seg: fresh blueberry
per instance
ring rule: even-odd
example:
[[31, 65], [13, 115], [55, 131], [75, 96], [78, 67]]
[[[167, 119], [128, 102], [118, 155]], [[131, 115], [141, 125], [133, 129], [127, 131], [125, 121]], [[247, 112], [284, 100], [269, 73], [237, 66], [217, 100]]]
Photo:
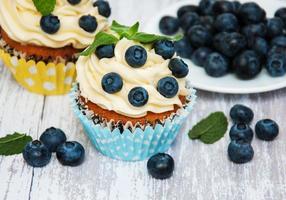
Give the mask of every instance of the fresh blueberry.
[[171, 98], [175, 96], [176, 96], [177, 92], [178, 94], [179, 87], [178, 83], [176, 79], [172, 77], [167, 77], [160, 79], [158, 83], [157, 84], [157, 89], [161, 95], [167, 98]]
[[248, 44], [250, 48], [254, 50], [258, 55], [262, 56], [266, 56], [268, 52], [269, 47], [267, 41], [263, 38], [259, 37], [255, 37], [257, 38], [253, 38], [255, 39], [251, 41], [252, 40], [248, 41], [251, 43]]
[[238, 14], [240, 6], [241, 6], [241, 3], [238, 1], [232, 1], [233, 11], [233, 13]]
[[217, 31], [224, 32], [233, 32], [238, 30], [239, 26], [238, 21], [235, 15], [234, 15], [230, 13], [223, 13], [225, 14], [220, 14], [216, 19], [214, 25]]
[[276, 17], [273, 18], [269, 19], [268, 19], [266, 24], [267, 30], [267, 36], [271, 38], [278, 36], [283, 34], [283, 26], [284, 26], [283, 22], [280, 18]]
[[281, 20], [282, 18], [282, 20], [284, 24], [284, 28], [286, 28], [286, 7], [285, 7], [278, 9], [275, 13], [275, 17], [279, 17]]
[[58, 32], [58, 31], [60, 27], [60, 21], [58, 17], [51, 14], [50, 15], [44, 16], [41, 17], [40, 23], [41, 29], [45, 32], [49, 34], [53, 34], [57, 32]]
[[195, 25], [188, 30], [187, 35], [189, 39], [190, 40], [192, 45], [196, 47], [207, 46], [211, 45], [212, 41], [212, 35], [209, 30], [205, 27], [201, 25]]
[[192, 61], [195, 65], [203, 67], [205, 63], [207, 58], [212, 52], [213, 51], [209, 48], [205, 47], [201, 47], [197, 49], [196, 49], [192, 55], [191, 59]]
[[186, 5], [181, 7], [180, 7], [177, 12], [177, 17], [179, 18], [181, 17], [186, 13], [190, 12], [199, 14], [199, 7], [195, 5]]
[[239, 18], [241, 19], [244, 24], [253, 24], [257, 23], [262, 22], [265, 20], [266, 14], [265, 10], [258, 5], [257, 3], [253, 2], [249, 2], [242, 4], [239, 9], [238, 14]]
[[219, 77], [223, 76], [228, 73], [229, 67], [228, 59], [226, 58], [222, 55], [218, 53], [214, 52], [215, 53], [212, 53], [208, 56], [204, 65], [205, 70], [208, 75], [214, 77]]
[[260, 23], [256, 24], [252, 24], [245, 26], [242, 28], [242, 32], [245, 36], [246, 37], [251, 39], [255, 37], [265, 37], [267, 33], [267, 28], [265, 24], [263, 23]]
[[209, 30], [212, 34], [215, 31], [214, 26], [215, 18], [212, 16], [206, 15], [208, 16], [200, 16], [200, 19], [198, 23], [197, 24], [197, 25], [201, 25], [207, 28], [207, 30]]
[[128, 99], [131, 105], [135, 106], [136, 107], [141, 107], [145, 105], [148, 101], [149, 97], [147, 90], [142, 87], [136, 87], [132, 89], [131, 90], [128, 95]]
[[141, 46], [137, 45], [135, 45], [128, 48], [125, 54], [125, 57], [126, 61], [131, 67], [136, 68], [142, 67], [146, 62], [147, 60], [147, 53], [145, 49]]
[[286, 48], [286, 36], [280, 36], [273, 38], [273, 40], [271, 42], [271, 46], [274, 47], [272, 46], [277, 46], [281, 47]]
[[200, 13], [204, 14], [205, 15], [212, 15], [213, 13], [213, 6], [216, 1], [217, 0], [201, 0], [199, 4]]
[[156, 42], [155, 41], [154, 47], [155, 53], [162, 56], [164, 59], [168, 59], [172, 58], [175, 53], [175, 49], [174, 44], [172, 41], [165, 40], [161, 40]]
[[177, 18], [170, 16], [165, 16], [162, 18], [161, 19], [159, 23], [159, 28], [162, 33], [166, 35], [172, 35], [178, 32], [179, 28], [180, 28], [179, 21]]
[[257, 122], [255, 128], [256, 135], [259, 139], [267, 141], [271, 141], [275, 139], [278, 136], [279, 132], [279, 128], [278, 124], [274, 121], [270, 119], [264, 119]]
[[248, 143], [247, 143], [242, 140], [232, 140], [228, 147], [228, 155], [230, 160], [235, 163], [240, 164], [246, 163], [252, 160], [254, 153], [252, 146]]
[[177, 55], [183, 58], [191, 58], [191, 57], [193, 50], [193, 49], [189, 40], [185, 37], [184, 38], [178, 41], [174, 42], [175, 52], [176, 50]]
[[94, 2], [93, 6], [98, 8], [98, 10], [99, 14], [105, 17], [109, 17], [111, 14], [111, 10], [110, 6], [108, 2], [103, 0], [96, 0], [98, 1]]
[[56, 154], [57, 158], [62, 165], [71, 166], [76, 166], [80, 165], [84, 161], [85, 153], [84, 147], [79, 143], [75, 141], [69, 141], [60, 145], [57, 149]]
[[75, 5], [80, 3], [82, 1], [80, 0], [68, 0], [68, 1], [71, 5]]
[[233, 122], [238, 124], [241, 123], [249, 124], [253, 119], [254, 115], [253, 111], [248, 107], [240, 104], [237, 104], [233, 106], [230, 111], [230, 117], [232, 118]]
[[249, 126], [248, 124], [242, 123], [237, 123], [239, 124], [235, 124], [231, 127], [229, 135], [230, 135], [231, 140], [242, 140], [247, 143], [251, 143], [251, 142], [253, 138], [253, 131]]
[[79, 26], [84, 30], [87, 32], [91, 33], [95, 31], [97, 27], [97, 21], [95, 17], [90, 15], [83, 15], [85, 16], [81, 16], [79, 20]]
[[274, 54], [281, 54], [285, 56], [286, 56], [286, 48], [279, 46], [275, 46], [274, 44], [274, 46], [270, 48], [267, 55], [270, 56]]
[[105, 58], [110, 58], [114, 57], [114, 51], [115, 45], [111, 44], [113, 45], [102, 45], [98, 47], [97, 47], [95, 52], [96, 56], [100, 59]]
[[215, 15], [218, 15], [224, 13], [231, 13], [235, 10], [234, 9], [232, 2], [224, 0], [220, 0], [222, 1], [216, 1], [213, 6], [213, 11]]
[[189, 69], [187, 64], [181, 59], [177, 58], [172, 58], [174, 59], [171, 59], [168, 66], [171, 71], [172, 71], [172, 75], [173, 75], [177, 78], [183, 78], [187, 76], [189, 72]]
[[101, 84], [104, 91], [110, 94], [113, 94], [118, 92], [122, 89], [123, 85], [123, 83], [122, 79], [120, 75], [114, 72], [110, 72], [112, 73], [105, 74], [102, 79]]
[[173, 173], [175, 165], [174, 162], [173, 158], [169, 155], [164, 153], [158, 153], [150, 158], [147, 163], [147, 168], [149, 173], [153, 178], [160, 179], [166, 179], [171, 177]]
[[191, 27], [198, 23], [200, 19], [199, 15], [196, 13], [189, 12], [185, 13], [181, 18], [179, 18], [180, 25], [182, 28], [182, 29], [186, 31]]
[[253, 78], [259, 74], [262, 68], [259, 56], [257, 55], [255, 51], [251, 50], [246, 50], [236, 57], [235, 58], [233, 62], [233, 68], [238, 78], [246, 80], [252, 79]]
[[36, 140], [28, 143], [27, 143], [22, 153], [25, 160], [28, 164], [34, 167], [42, 167], [47, 165], [50, 161], [51, 157], [51, 153], [49, 150], [41, 141]]
[[57, 128], [52, 127], [45, 130], [40, 137], [40, 141], [50, 150], [48, 151], [55, 152], [58, 146], [66, 141], [66, 139], [67, 139], [65, 134], [62, 130]]
[[278, 77], [282, 76], [286, 74], [286, 58], [285, 54], [279, 53], [275, 53], [267, 57], [266, 66], [267, 72], [273, 77]]

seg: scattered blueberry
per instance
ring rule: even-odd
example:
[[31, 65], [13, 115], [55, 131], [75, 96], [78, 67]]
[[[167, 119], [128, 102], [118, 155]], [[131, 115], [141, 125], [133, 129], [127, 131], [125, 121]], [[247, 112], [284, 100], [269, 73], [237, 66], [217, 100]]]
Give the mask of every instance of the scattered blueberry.
[[81, 17], [80, 16], [79, 22], [79, 26], [84, 30], [87, 32], [91, 33], [95, 31], [97, 27], [97, 21], [95, 17], [90, 15], [85, 15]]
[[257, 122], [255, 128], [256, 135], [259, 139], [268, 141], [272, 141], [273, 140], [278, 136], [279, 132], [279, 128], [278, 124], [274, 121], [270, 119], [264, 119]]
[[148, 101], [149, 97], [147, 90], [142, 87], [136, 87], [132, 89], [131, 90], [128, 95], [128, 99], [131, 105], [135, 106], [136, 107], [141, 107], [145, 105]]
[[201, 13], [205, 15], [209, 15], [213, 14], [213, 6], [216, 1], [217, 0], [201, 0], [199, 4], [199, 8]]
[[230, 111], [230, 115], [234, 123], [244, 123], [248, 124], [253, 120], [254, 114], [252, 110], [248, 107], [240, 104], [237, 104], [233, 106]]
[[71, 166], [76, 166], [80, 165], [84, 161], [85, 151], [82, 145], [79, 143], [75, 141], [70, 141], [62, 144], [57, 148], [56, 154], [57, 158], [62, 165]]
[[105, 74], [102, 79], [101, 84], [104, 91], [110, 94], [113, 94], [118, 92], [122, 89], [123, 85], [123, 82], [121, 76], [119, 74], [112, 72], [111, 73]]
[[188, 12], [183, 15], [183, 16], [179, 18], [180, 25], [182, 28], [182, 29], [186, 31], [191, 27], [197, 24], [198, 24], [198, 23], [200, 19], [199, 15], [196, 13]]
[[279, 17], [281, 20], [282, 18], [282, 20], [284, 24], [284, 28], [286, 28], [286, 7], [285, 7], [278, 9], [275, 13], [275, 17]]
[[238, 14], [239, 18], [241, 19], [244, 24], [253, 24], [257, 23], [262, 22], [265, 20], [266, 14], [265, 10], [262, 9], [257, 3], [253, 2], [249, 2], [242, 4], [239, 9]]
[[234, 11], [234, 7], [232, 3], [232, 2], [224, 0], [220, 0], [222, 1], [216, 1], [213, 6], [213, 10], [214, 14], [218, 15], [224, 13], [232, 13]]
[[282, 76], [286, 74], [286, 56], [283, 54], [279, 53], [275, 53], [273, 54], [268, 56], [267, 59], [266, 64], [266, 68], [269, 74], [273, 77], [277, 77]]
[[254, 153], [252, 146], [248, 143], [247, 143], [242, 140], [232, 140], [228, 147], [228, 155], [230, 160], [235, 163], [240, 164], [246, 163], [252, 160]]
[[205, 70], [208, 75], [214, 77], [219, 77], [223, 76], [228, 73], [229, 68], [229, 64], [227, 58], [226, 58], [222, 55], [218, 53], [214, 52], [215, 53], [212, 53], [208, 56], [204, 65]]
[[172, 77], [166, 77], [161, 79], [160, 79], [158, 83], [157, 84], [157, 89], [161, 95], [167, 98], [170, 98], [175, 97], [179, 90], [179, 86], [178, 83], [176, 79]]
[[191, 57], [193, 50], [193, 49], [189, 40], [185, 37], [184, 38], [178, 41], [174, 42], [175, 52], [176, 50], [177, 55], [183, 58], [191, 58]]
[[216, 29], [217, 30], [221, 32], [233, 32], [238, 30], [239, 26], [238, 21], [235, 15], [234, 15], [230, 13], [223, 13], [225, 14], [218, 15], [215, 21], [214, 25]]
[[75, 5], [80, 3], [82, 1], [80, 0], [68, 0], [68, 1], [71, 5]]
[[187, 35], [193, 46], [199, 47], [203, 46], [207, 46], [211, 45], [212, 41], [212, 35], [209, 30], [205, 27], [201, 25], [195, 25], [188, 30]]
[[192, 61], [195, 65], [203, 67], [205, 63], [207, 58], [212, 52], [213, 51], [209, 48], [205, 47], [201, 47], [197, 49], [196, 49], [192, 55], [191, 59]]
[[267, 36], [271, 38], [278, 36], [283, 34], [283, 26], [284, 26], [283, 22], [280, 18], [276, 17], [273, 18], [269, 19], [268, 19], [266, 24], [267, 30]]
[[52, 127], [45, 130], [40, 137], [40, 141], [48, 148], [50, 152], [55, 152], [58, 146], [66, 141], [66, 139], [67, 139], [65, 134], [62, 130], [57, 128]]
[[172, 58], [175, 53], [175, 49], [174, 44], [172, 41], [165, 40], [161, 40], [156, 42], [155, 41], [154, 47], [155, 53], [162, 56], [164, 59], [168, 59]]
[[136, 68], [142, 67], [146, 62], [147, 60], [147, 53], [145, 49], [141, 46], [137, 45], [135, 45], [128, 48], [125, 54], [125, 57], [126, 61], [131, 67]]
[[162, 33], [168, 35], [172, 35], [178, 32], [180, 26], [179, 24], [179, 20], [177, 18], [170, 16], [165, 16], [160, 20], [159, 24], [159, 28]]
[[99, 14], [105, 17], [109, 17], [111, 14], [111, 10], [110, 6], [108, 2], [103, 0], [96, 0], [98, 1], [94, 2], [93, 6], [98, 8], [98, 10]]
[[273, 38], [273, 40], [271, 42], [271, 46], [279, 46], [285, 48], [286, 48], [286, 36], [280, 36]]
[[100, 59], [105, 58], [110, 58], [114, 57], [114, 51], [115, 45], [111, 44], [112, 45], [102, 45], [98, 47], [97, 47], [95, 52], [96, 56]]
[[173, 173], [175, 164], [173, 159], [170, 155], [163, 153], [158, 153], [150, 158], [147, 163], [147, 168], [149, 173], [153, 178], [160, 179], [166, 179], [171, 177]]
[[231, 140], [242, 140], [247, 143], [251, 143], [251, 142], [253, 138], [253, 131], [249, 126], [248, 124], [242, 123], [237, 123], [239, 124], [235, 124], [231, 127], [229, 135], [230, 135]]
[[188, 66], [182, 59], [176, 58], [172, 58], [174, 59], [171, 59], [168, 66], [171, 71], [172, 71], [172, 75], [173, 75], [177, 78], [183, 78], [187, 76], [189, 72]]
[[190, 12], [195, 13], [199, 13], [199, 7], [195, 5], [187, 5], [180, 7], [177, 12], [177, 17], [179, 18], [181, 17], [186, 13]]
[[58, 31], [60, 27], [60, 21], [58, 17], [51, 14], [50, 15], [44, 16], [41, 17], [40, 23], [41, 29], [45, 32], [49, 34], [53, 34], [57, 32], [58, 32]]

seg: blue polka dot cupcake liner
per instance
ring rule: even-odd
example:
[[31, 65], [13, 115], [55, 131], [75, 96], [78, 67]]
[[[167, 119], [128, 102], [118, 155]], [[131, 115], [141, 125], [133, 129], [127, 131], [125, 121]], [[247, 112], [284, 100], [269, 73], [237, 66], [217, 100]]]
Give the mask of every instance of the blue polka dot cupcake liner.
[[120, 128], [113, 128], [106, 123], [104, 125], [101, 123], [92, 119], [92, 112], [81, 108], [79, 104], [79, 96], [78, 85], [74, 83], [70, 96], [72, 100], [72, 106], [73, 110], [83, 127], [85, 134], [87, 135], [91, 142], [98, 151], [104, 155], [114, 159], [129, 161], [140, 161], [148, 158], [155, 154], [162, 152], [166, 152], [171, 146], [179, 132], [180, 129], [192, 110], [197, 98], [195, 89], [189, 89], [189, 94], [187, 98], [189, 103], [184, 106], [184, 108], [178, 110], [176, 114], [171, 118], [166, 119], [163, 123], [159, 123], [154, 126], [146, 125], [144, 129], [137, 127], [132, 130], [128, 128], [124, 128], [120, 130]]

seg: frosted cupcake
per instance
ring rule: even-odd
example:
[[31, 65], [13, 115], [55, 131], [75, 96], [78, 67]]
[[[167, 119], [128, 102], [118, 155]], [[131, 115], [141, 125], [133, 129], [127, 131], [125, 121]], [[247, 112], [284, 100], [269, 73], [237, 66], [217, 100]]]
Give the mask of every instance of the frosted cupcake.
[[[76, 65], [77, 73], [77, 80], [78, 84], [74, 87], [71, 95], [73, 99], [73, 106], [76, 113], [84, 127], [85, 131], [97, 149], [105, 155], [118, 159], [127, 160], [142, 160], [156, 153], [166, 151], [174, 140], [181, 126], [191, 109], [195, 99], [194, 90], [188, 86], [186, 79], [189, 71], [188, 67], [180, 58], [175, 55], [173, 43], [166, 38], [159, 36], [153, 37], [153, 41], [147, 38], [152, 35], [127, 31], [124, 33], [120, 29], [112, 28], [119, 33], [118, 39], [111, 35], [107, 45], [98, 45], [94, 53], [79, 58]], [[105, 34], [106, 39], [109, 34]]]
[[18, 83], [30, 91], [33, 92], [46, 95], [57, 95], [67, 93], [70, 89], [75, 76], [75, 63], [78, 57], [78, 53], [87, 47], [94, 39], [94, 35], [108, 27], [107, 17], [110, 15], [110, 8], [107, 2], [103, 1], [98, 1], [94, 3], [90, 0], [58, 0], [54, 1], [48, 0], [44, 2], [37, 0], [2, 0], [0, 8], [0, 58], [11, 71]]

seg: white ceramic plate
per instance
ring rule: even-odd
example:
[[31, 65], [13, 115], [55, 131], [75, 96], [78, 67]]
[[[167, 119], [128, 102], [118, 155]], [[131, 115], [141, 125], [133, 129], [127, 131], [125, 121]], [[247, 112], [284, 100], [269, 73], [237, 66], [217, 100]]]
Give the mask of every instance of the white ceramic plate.
[[[224, 93], [240, 94], [247, 93], [257, 93], [275, 90], [286, 87], [286, 75], [282, 77], [276, 78], [270, 77], [267, 73], [265, 69], [253, 80], [240, 80], [233, 75], [234, 74], [229, 74], [223, 77], [219, 78], [214, 78], [209, 76], [205, 73], [204, 69], [195, 65], [188, 59], [184, 59], [186, 63], [188, 63], [190, 67], [190, 75], [189, 77], [192, 84], [195, 88], [203, 90]], [[198, 5], [199, 0], [183, 0], [168, 7], [160, 12], [150, 20], [144, 30], [144, 31], [153, 33], [160, 34], [158, 26], [160, 20], [163, 16], [167, 15], [176, 16], [177, 11], [181, 6], [189, 4], [193, 4]], [[267, 10], [267, 15], [271, 17], [275, 12], [278, 8], [286, 6], [286, 0], [256, 0], [263, 8]]]

